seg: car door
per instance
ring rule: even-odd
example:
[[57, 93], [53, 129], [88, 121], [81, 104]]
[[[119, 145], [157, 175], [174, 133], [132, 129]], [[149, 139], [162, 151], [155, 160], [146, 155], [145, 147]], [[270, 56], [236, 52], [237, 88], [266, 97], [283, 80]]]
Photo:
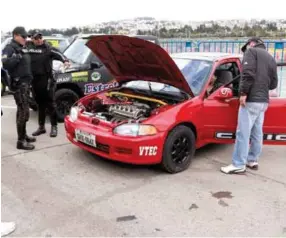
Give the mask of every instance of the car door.
[[[217, 92], [223, 88], [221, 87], [216, 90], [210, 95], [205, 97], [203, 103], [203, 112], [202, 119], [204, 122], [204, 131], [203, 136], [204, 140], [208, 143], [233, 143], [235, 138], [235, 134], [237, 123], [237, 118], [239, 106], [239, 99], [237, 93], [234, 93], [233, 97], [226, 99], [220, 99], [214, 98]], [[228, 70], [231, 64], [232, 68], [236, 68], [235, 72], [232, 72], [232, 79], [237, 78], [232, 84], [227, 86], [233, 89], [236, 84], [237, 84], [239, 72], [239, 59], [233, 59], [231, 60], [222, 61], [216, 65], [210, 77], [212, 78], [217, 70], [222, 69]], [[211, 79], [207, 82], [210, 83]]]
[[277, 68], [278, 78], [278, 86], [276, 90], [276, 97], [270, 97], [270, 100], [268, 108], [265, 114], [264, 127], [263, 126], [264, 134], [264, 144], [281, 144], [286, 145], [286, 63], [279, 63]]
[[[235, 93], [231, 99], [225, 100], [221, 100], [215, 99], [214, 94], [204, 100], [204, 107], [203, 111], [204, 115], [205, 131], [204, 136], [205, 140], [211, 143], [234, 143], [235, 139], [235, 134], [236, 130], [238, 113], [239, 105], [239, 99], [237, 94]], [[263, 127], [264, 137], [264, 144], [282, 145], [286, 145], [286, 95], [280, 95], [280, 97], [270, 97], [269, 105], [265, 115], [264, 123]], [[286, 74], [284, 70], [283, 73], [279, 75], [279, 85], [283, 86], [280, 86], [277, 91], [281, 91], [286, 86], [282, 83], [286, 81]]]

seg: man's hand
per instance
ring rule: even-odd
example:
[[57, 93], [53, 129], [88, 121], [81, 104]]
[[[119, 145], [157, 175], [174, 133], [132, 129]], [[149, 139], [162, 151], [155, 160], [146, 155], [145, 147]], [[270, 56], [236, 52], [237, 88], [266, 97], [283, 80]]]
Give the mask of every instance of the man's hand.
[[64, 68], [69, 68], [70, 66], [70, 62], [69, 61], [65, 61], [64, 64]]
[[244, 107], [246, 106], [246, 100], [247, 96], [240, 96], [240, 104], [243, 108]]

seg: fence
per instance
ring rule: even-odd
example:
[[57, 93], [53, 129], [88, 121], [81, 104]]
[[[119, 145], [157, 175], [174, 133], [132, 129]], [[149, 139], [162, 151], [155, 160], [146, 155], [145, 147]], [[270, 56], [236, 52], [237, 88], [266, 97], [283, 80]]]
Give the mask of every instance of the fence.
[[[160, 40], [160, 44], [166, 51], [170, 53], [191, 52], [216, 52], [237, 53], [241, 53], [241, 48], [245, 42], [245, 41], [220, 40], [193, 41], [187, 40]], [[266, 48], [273, 56], [277, 62], [286, 62], [286, 41], [265, 41]]]
[[278, 63], [277, 74], [278, 72], [278, 81], [279, 81], [277, 89], [278, 95], [281, 97], [286, 98], [286, 62], [284, 63]]

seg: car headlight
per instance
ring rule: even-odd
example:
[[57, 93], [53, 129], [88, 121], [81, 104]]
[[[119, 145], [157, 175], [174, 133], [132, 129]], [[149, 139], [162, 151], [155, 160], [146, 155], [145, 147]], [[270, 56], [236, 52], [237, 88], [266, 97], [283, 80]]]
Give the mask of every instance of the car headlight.
[[157, 133], [157, 129], [154, 126], [150, 125], [131, 124], [122, 124], [124, 125], [117, 126], [114, 130], [114, 134], [125, 136], [141, 136], [154, 135]]
[[72, 122], [73, 120], [73, 122], [77, 120], [78, 119], [78, 115], [79, 109], [78, 107], [72, 107], [70, 111], [70, 118]]

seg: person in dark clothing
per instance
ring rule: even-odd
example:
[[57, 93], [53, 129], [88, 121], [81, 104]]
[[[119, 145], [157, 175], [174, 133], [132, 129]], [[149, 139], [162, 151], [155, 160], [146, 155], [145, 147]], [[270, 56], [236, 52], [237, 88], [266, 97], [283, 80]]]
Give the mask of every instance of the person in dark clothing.
[[[242, 72], [240, 86], [240, 105], [238, 117], [238, 121], [235, 146], [231, 165], [221, 168], [221, 171], [225, 173], [238, 173], [245, 172], [247, 166], [249, 169], [258, 169], [258, 158], [262, 151], [263, 139], [263, 130], [264, 116], [269, 104], [269, 91], [275, 89], [278, 83], [277, 67], [275, 59], [266, 51], [266, 48], [263, 42], [260, 38], [255, 37], [248, 40], [246, 44], [242, 48], [244, 55], [242, 63]], [[249, 145], [249, 141], [251, 140], [250, 148]]]
[[32, 35], [32, 42], [27, 43], [27, 49], [31, 57], [31, 63], [33, 78], [32, 85], [39, 111], [38, 120], [39, 128], [31, 135], [36, 136], [46, 133], [45, 124], [46, 113], [46, 109], [48, 109], [50, 117], [51, 124], [51, 128], [50, 137], [57, 137], [57, 126], [56, 105], [54, 96], [56, 83], [55, 83], [52, 71], [52, 61], [57, 60], [62, 61], [67, 67], [69, 64], [68, 59], [59, 51], [55, 48], [51, 47], [49, 44], [44, 41], [41, 33], [36, 33]]
[[28, 102], [29, 90], [29, 86], [32, 79], [31, 66], [30, 58], [29, 54], [25, 51], [24, 46], [26, 43], [27, 33], [24, 27], [16, 27], [13, 31], [13, 39], [10, 43], [6, 45], [2, 52], [2, 60], [3, 68], [7, 70], [10, 76], [11, 80], [11, 87], [17, 107], [16, 121], [18, 137], [17, 145], [17, 149], [32, 150], [36, 147], [29, 143], [36, 142], [36, 139], [27, 135], [26, 130], [26, 124], [29, 119], [29, 106]]

